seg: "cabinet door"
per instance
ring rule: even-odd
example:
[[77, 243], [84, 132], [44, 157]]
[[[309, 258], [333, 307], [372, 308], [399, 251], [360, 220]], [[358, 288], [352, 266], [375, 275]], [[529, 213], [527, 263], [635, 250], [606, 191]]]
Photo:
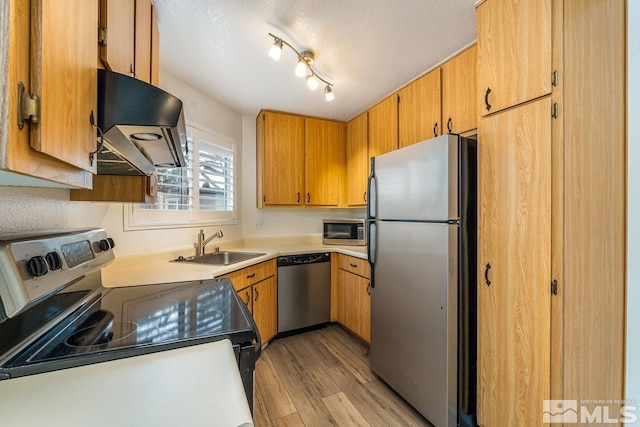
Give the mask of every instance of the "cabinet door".
[[151, 5], [151, 53], [150, 76], [150, 83], [155, 86], [158, 86], [159, 82], [159, 40], [160, 38], [156, 11], [154, 5]]
[[423, 76], [399, 91], [398, 117], [399, 139], [399, 149], [437, 136], [442, 134], [441, 117], [441, 90], [440, 67]]
[[478, 35], [478, 107], [482, 116], [543, 96], [551, 92], [551, 0], [488, 0], [479, 5], [477, 9]]
[[398, 116], [397, 95], [392, 95], [373, 107], [368, 112], [368, 127], [369, 157], [373, 157], [398, 149]]
[[302, 205], [304, 196], [304, 167], [305, 155], [304, 130], [305, 122], [304, 117], [270, 112], [262, 112], [262, 123], [258, 123], [258, 140], [257, 154], [258, 158], [258, 205]]
[[442, 114], [443, 132], [459, 134], [477, 128], [477, 104], [476, 100], [477, 86], [477, 46], [473, 46], [453, 58], [442, 65]]
[[253, 315], [259, 330], [261, 337], [263, 343], [268, 341], [276, 335], [277, 331], [277, 282], [275, 277], [271, 277], [253, 285]]
[[151, 81], [151, 55], [152, 43], [151, 39], [152, 35], [152, 11], [151, 0], [135, 0], [135, 19], [134, 68], [136, 77], [141, 80], [150, 83]]
[[107, 69], [120, 73], [133, 76], [134, 74], [135, 6], [134, 0], [100, 0], [100, 30], [101, 34], [100, 49], [100, 58]]
[[344, 142], [339, 122], [333, 121], [305, 118], [305, 191], [305, 204], [316, 206], [337, 206], [339, 202], [340, 178], [343, 173], [340, 169], [344, 163]]
[[479, 120], [478, 160], [479, 179], [478, 337], [478, 422], [485, 426], [539, 425], [541, 417], [541, 401], [550, 398], [550, 338], [551, 142], [550, 97]]
[[347, 184], [347, 206], [366, 206], [367, 196], [367, 185], [369, 170], [368, 143], [367, 132], [367, 113], [364, 113], [347, 123], [347, 159], [346, 163], [347, 173], [346, 186]]
[[368, 342], [370, 341], [370, 284], [370, 280], [344, 270], [339, 270], [339, 277], [340, 288], [339, 293], [339, 308], [338, 313], [339, 317], [338, 321], [362, 338]]
[[93, 188], [90, 190], [86, 189], [80, 190], [70, 189], [70, 201], [95, 201], [114, 202], [137, 203], [145, 203], [150, 204], [154, 203], [157, 196], [157, 182], [158, 184], [157, 172], [149, 176], [129, 176], [107, 175], [97, 175], [93, 177]]
[[41, 112], [40, 123], [30, 125], [30, 144], [33, 149], [87, 171], [93, 170], [88, 154], [96, 148], [96, 132], [90, 122], [91, 114], [97, 121], [97, 70], [95, 66], [95, 48], [97, 41], [96, 27], [98, 10], [95, 2], [83, 0], [39, 0], [32, 3], [31, 18], [32, 31], [31, 46], [31, 91], [39, 95], [41, 104]]

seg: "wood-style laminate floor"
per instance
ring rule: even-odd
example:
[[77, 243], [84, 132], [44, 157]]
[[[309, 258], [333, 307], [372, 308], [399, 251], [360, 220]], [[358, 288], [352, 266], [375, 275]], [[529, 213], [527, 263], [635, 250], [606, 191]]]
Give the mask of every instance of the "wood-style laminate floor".
[[375, 375], [369, 367], [367, 348], [337, 325], [331, 325], [325, 328], [272, 341], [264, 350], [256, 365], [255, 380], [254, 420], [257, 427], [272, 426], [304, 426], [308, 427], [327, 426], [430, 426], [427, 421]]

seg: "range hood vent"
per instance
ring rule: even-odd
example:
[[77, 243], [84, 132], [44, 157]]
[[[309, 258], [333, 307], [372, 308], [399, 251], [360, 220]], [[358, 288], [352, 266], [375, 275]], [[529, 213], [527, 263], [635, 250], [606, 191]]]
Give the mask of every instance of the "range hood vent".
[[111, 175], [151, 175], [157, 167], [182, 167], [186, 165], [184, 154], [187, 142], [182, 100], [152, 85], [128, 76], [108, 70], [98, 69], [98, 126], [104, 131], [104, 148], [98, 155], [97, 173]]

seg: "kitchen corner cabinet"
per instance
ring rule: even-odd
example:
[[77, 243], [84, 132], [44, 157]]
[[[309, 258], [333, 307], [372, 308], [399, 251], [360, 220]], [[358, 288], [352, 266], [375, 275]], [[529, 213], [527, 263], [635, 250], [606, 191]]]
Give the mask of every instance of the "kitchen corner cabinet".
[[478, 39], [477, 45], [478, 53], [478, 107], [481, 117], [551, 93], [551, 54], [552, 50], [551, 37], [551, 0], [486, 0], [477, 7]]
[[345, 172], [346, 140], [346, 128], [344, 123], [330, 120], [319, 119], [278, 112], [262, 111], [257, 118], [257, 207], [272, 206], [339, 206], [344, 199], [341, 188]]
[[437, 136], [443, 134], [441, 115], [441, 69], [437, 68], [407, 85], [398, 92], [398, 147], [402, 148]]
[[398, 106], [397, 95], [392, 95], [371, 108], [368, 112], [368, 131], [369, 157], [374, 157], [398, 149]]
[[461, 134], [477, 128], [477, 104], [476, 100], [477, 88], [477, 45], [473, 45], [441, 66], [442, 77], [442, 132]]
[[157, 187], [158, 183], [157, 172], [149, 176], [128, 176], [106, 175], [97, 175], [93, 177], [93, 189], [74, 189], [70, 190], [70, 201], [77, 201], [118, 202], [154, 204], [157, 196]]
[[337, 314], [337, 321], [369, 344], [370, 341], [371, 305], [370, 302], [370, 266], [366, 260], [345, 255], [339, 253], [338, 258], [339, 269], [338, 274], [337, 301], [338, 305]]
[[368, 123], [366, 112], [346, 123], [347, 132], [346, 141], [347, 148], [346, 173], [347, 198], [346, 203], [348, 207], [355, 207], [366, 206], [367, 200], [369, 164], [367, 127]]
[[[96, 112], [97, 98], [97, 72], [95, 64], [98, 10], [97, 3], [85, 0], [45, 1], [12, 0], [3, 2], [0, 8], [0, 43], [8, 48], [8, 54], [0, 56], [0, 68], [8, 71], [0, 75], [0, 112], [5, 119], [0, 123], [0, 168], [6, 171], [42, 179], [37, 185], [58, 185], [82, 188], [91, 188], [93, 167], [88, 154], [96, 148], [95, 130], [90, 123], [91, 114]], [[18, 124], [19, 99], [18, 92], [19, 83], [24, 83], [26, 94], [36, 94], [40, 101], [39, 122], [26, 122], [21, 130]]]
[[277, 334], [277, 291], [276, 268], [276, 259], [264, 262], [229, 273], [219, 277], [225, 277], [230, 279], [238, 293], [240, 297], [245, 303], [252, 314], [258, 328], [263, 344], [267, 342]]

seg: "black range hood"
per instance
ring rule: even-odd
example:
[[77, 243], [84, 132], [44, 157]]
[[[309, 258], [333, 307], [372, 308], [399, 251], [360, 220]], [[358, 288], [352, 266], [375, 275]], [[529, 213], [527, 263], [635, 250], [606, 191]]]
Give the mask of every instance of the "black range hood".
[[187, 142], [182, 100], [150, 84], [122, 74], [107, 70], [98, 69], [98, 126], [104, 131], [104, 145], [97, 157], [97, 173], [105, 175], [151, 175], [157, 167], [182, 167], [186, 165], [184, 154]]

